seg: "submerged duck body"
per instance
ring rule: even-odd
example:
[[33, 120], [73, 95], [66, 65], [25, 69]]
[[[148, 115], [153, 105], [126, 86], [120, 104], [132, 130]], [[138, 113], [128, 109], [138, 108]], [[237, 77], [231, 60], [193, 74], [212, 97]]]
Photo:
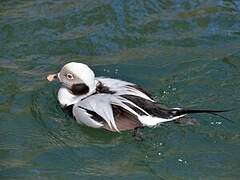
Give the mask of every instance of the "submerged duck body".
[[201, 110], [187, 110], [179, 108], [166, 108], [153, 99], [150, 94], [135, 84], [117, 79], [101, 77], [95, 77], [94, 73], [86, 64], [71, 62], [64, 66], [59, 73], [48, 75], [47, 79], [50, 81], [57, 80], [61, 82], [62, 86], [58, 92], [58, 100], [62, 107], [66, 108], [71, 107], [72, 109], [72, 113], [77, 122], [95, 128], [103, 128], [110, 131], [117, 132], [133, 129], [146, 126], [151, 127], [156, 126], [162, 123], [177, 120], [186, 117], [188, 113], [215, 112], [219, 112], [221, 111]]

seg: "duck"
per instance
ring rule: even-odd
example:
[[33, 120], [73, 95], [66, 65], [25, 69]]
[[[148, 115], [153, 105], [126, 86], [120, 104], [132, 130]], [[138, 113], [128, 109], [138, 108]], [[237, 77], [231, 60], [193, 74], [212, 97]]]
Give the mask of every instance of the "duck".
[[69, 62], [63, 66], [61, 70], [58, 73], [46, 75], [49, 82], [56, 81], [60, 82], [61, 86], [57, 93], [58, 101], [63, 109], [70, 109], [70, 110], [76, 122], [94, 128], [101, 128], [113, 132], [119, 132], [147, 127], [152, 128], [171, 121], [179, 121], [184, 119], [193, 120], [188, 114], [199, 113], [209, 113], [214, 114], [226, 111], [222, 110], [194, 109], [174, 108], [169, 108], [154, 100], [151, 94], [140, 86], [134, 83], [108, 77], [95, 77], [95, 74], [89, 66], [83, 63], [75, 62]]

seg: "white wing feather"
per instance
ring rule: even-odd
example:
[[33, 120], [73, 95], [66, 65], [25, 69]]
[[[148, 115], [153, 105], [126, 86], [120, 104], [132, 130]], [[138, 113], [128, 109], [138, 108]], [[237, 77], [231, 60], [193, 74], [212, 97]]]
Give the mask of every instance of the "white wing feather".
[[97, 95], [93, 95], [81, 101], [80, 101], [74, 105], [74, 109], [73, 113], [76, 118], [75, 114], [76, 115], [78, 115], [79, 120], [80, 118], [80, 113], [77, 111], [82, 111], [81, 108], [86, 109], [90, 111], [92, 111], [96, 113], [100, 116], [106, 121], [110, 128], [114, 129], [118, 131], [115, 121], [112, 108], [112, 105], [116, 105], [121, 107], [133, 114], [137, 116], [139, 119], [140, 115], [127, 105], [124, 103], [127, 103], [137, 108], [143, 112], [147, 115], [149, 115], [148, 113], [138, 106], [132, 102], [122, 97], [116, 95], [108, 94], [95, 94]]
[[81, 101], [80, 101], [74, 105], [74, 108], [76, 108], [76, 106], [82, 108], [95, 112], [100, 116], [106, 121], [110, 128], [115, 127], [113, 128], [117, 129], [115, 122], [111, 105], [111, 96], [106, 94], [95, 94], [97, 95], [93, 95]]
[[77, 122], [81, 124], [84, 124], [91, 127], [95, 128], [99, 128], [103, 126], [103, 124], [99, 122], [98, 122], [91, 118], [91, 115], [87, 113], [87, 111], [81, 108], [74, 106], [73, 110], [73, 114], [76, 119]]

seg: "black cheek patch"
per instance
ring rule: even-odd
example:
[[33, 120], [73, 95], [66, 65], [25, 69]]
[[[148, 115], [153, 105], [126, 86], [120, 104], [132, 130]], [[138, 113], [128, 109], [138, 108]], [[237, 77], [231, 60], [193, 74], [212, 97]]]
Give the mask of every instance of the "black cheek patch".
[[80, 95], [87, 94], [89, 92], [89, 88], [86, 84], [82, 83], [80, 84], [76, 84], [72, 85], [71, 90], [74, 95]]

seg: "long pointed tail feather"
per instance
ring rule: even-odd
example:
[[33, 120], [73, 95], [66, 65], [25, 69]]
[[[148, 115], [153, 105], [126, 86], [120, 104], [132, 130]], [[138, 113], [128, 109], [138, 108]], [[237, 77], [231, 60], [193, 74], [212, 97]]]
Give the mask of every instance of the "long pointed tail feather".
[[176, 108], [175, 110], [175, 108], [171, 110], [172, 114], [175, 116], [177, 116], [185, 114], [201, 113], [211, 113], [209, 114], [213, 113], [217, 113], [228, 112], [232, 110], [217, 110], [201, 109], [178, 109]]
[[173, 116], [179, 116], [185, 114], [203, 113], [205, 113], [213, 115], [218, 116], [226, 120], [233, 122], [232, 120], [223, 116], [217, 113], [220, 113], [232, 111], [233, 110], [218, 110], [202, 109], [186, 109], [174, 108], [170, 110], [172, 111], [171, 112]]

